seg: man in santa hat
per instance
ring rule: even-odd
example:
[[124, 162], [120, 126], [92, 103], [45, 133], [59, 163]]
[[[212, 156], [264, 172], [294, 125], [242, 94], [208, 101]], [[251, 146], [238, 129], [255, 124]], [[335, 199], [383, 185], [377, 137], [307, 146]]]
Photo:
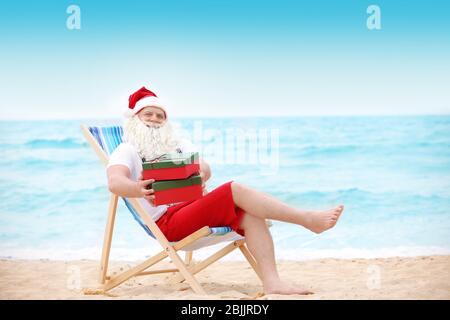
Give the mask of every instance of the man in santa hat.
[[[308, 211], [291, 207], [266, 194], [233, 181], [227, 182], [197, 200], [180, 203], [170, 206], [163, 205], [153, 206], [154, 190], [146, 188], [155, 180], [142, 180], [142, 159], [151, 160], [165, 153], [182, 152], [193, 152], [196, 148], [187, 140], [182, 138], [171, 125], [167, 105], [151, 91], [143, 87], [130, 95], [124, 128], [124, 142], [119, 145], [111, 155], [107, 168], [108, 185], [111, 192], [122, 197], [138, 198], [169, 241], [179, 241], [193, 232], [203, 227], [229, 226], [235, 231], [245, 236], [247, 246], [257, 262], [261, 273], [265, 293], [290, 294], [312, 294], [310, 290], [297, 285], [290, 285], [281, 280], [277, 271], [272, 238], [266, 223], [266, 219], [276, 220], [298, 224], [316, 233], [320, 233], [333, 227], [343, 211], [343, 205], [324, 211]], [[211, 175], [210, 166], [200, 158], [200, 173], [205, 183]]]

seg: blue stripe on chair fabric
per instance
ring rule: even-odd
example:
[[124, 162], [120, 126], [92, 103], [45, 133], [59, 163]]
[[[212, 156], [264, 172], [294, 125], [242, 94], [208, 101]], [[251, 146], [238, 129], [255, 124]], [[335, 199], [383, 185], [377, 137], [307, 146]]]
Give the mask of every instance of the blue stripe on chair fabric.
[[[108, 156], [122, 143], [123, 130], [124, 129], [120, 126], [98, 127], [92, 126], [94, 127], [89, 127], [89, 130], [96, 140], [102, 149], [106, 152]], [[133, 217], [146, 232], [149, 235], [154, 238], [155, 237], [136, 211], [129, 201], [125, 198], [121, 197]], [[210, 228], [211, 231], [211, 235], [217, 236], [224, 235], [233, 231], [230, 227], [224, 226], [226, 227], [214, 227]]]
[[105, 127], [101, 128], [102, 136], [105, 142], [106, 148], [108, 150], [105, 150], [109, 156], [112, 153], [122, 141], [122, 135], [118, 127], [116, 126], [112, 126], [114, 127]]
[[105, 151], [109, 156], [113, 151], [113, 145], [111, 142], [111, 141], [113, 138], [110, 133], [108, 127], [104, 127], [100, 129], [101, 131], [101, 136], [103, 139], [105, 146]]
[[99, 129], [96, 127], [89, 127], [89, 130], [96, 140], [102, 149], [103, 150], [106, 152], [104, 145], [100, 136]]
[[[103, 150], [109, 155], [113, 152], [122, 141], [123, 129], [119, 126], [113, 126], [111, 127], [100, 127], [102, 128], [94, 127], [90, 127], [89, 130], [92, 134]], [[154, 236], [146, 224], [144, 223], [139, 215], [128, 200], [125, 198], [121, 197], [133, 217], [146, 232], [148, 234], [152, 237], [155, 238]]]
[[133, 216], [133, 217], [146, 232], [147, 234], [156, 239], [155, 237], [148, 227], [142, 220], [142, 219], [131, 204], [127, 199], [122, 197], [122, 200], [123, 198], [125, 204]]
[[210, 228], [212, 236], [213, 235], [223, 235], [232, 231], [231, 227], [212, 227], [213, 228]]

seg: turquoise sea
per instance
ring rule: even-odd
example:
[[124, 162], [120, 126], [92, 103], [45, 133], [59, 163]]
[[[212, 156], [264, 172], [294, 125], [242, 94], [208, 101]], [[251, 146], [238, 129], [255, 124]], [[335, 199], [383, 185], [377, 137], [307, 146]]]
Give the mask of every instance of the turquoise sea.
[[[229, 180], [238, 181], [273, 195], [291, 205], [307, 209], [325, 209], [341, 203], [347, 207], [336, 228], [319, 235], [314, 234], [298, 226], [277, 222], [271, 228], [278, 258], [299, 260], [323, 257], [376, 257], [450, 253], [450, 116], [394, 116], [389, 117], [325, 117], [202, 119], [176, 119], [192, 138], [212, 167], [213, 176], [207, 187], [211, 189]], [[81, 134], [80, 124], [109, 123], [115, 120], [95, 120], [45, 121], [0, 121], [0, 258], [49, 259], [98, 259], [100, 255], [109, 197], [104, 168]], [[159, 249], [157, 244], [138, 226], [121, 202], [114, 232], [112, 259], [136, 260], [150, 255]], [[232, 143], [233, 137], [231, 133], [244, 132], [257, 135], [257, 154], [242, 152], [250, 158], [236, 159], [239, 152], [253, 146]], [[263, 139], [266, 132], [275, 134], [265, 147]]]

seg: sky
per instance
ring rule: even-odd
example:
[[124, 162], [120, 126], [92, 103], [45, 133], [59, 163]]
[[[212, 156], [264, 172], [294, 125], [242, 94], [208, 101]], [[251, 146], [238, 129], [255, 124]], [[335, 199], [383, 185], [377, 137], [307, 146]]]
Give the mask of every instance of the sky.
[[[17, 1], [2, 2], [0, 13], [0, 119], [48, 119], [119, 118], [127, 107], [129, 95], [144, 85], [167, 102], [169, 112], [178, 117], [283, 116], [376, 115], [450, 114], [450, 2], [433, 0], [427, 1], [329, 0], [305, 1], [221, 0], [41, 1]], [[371, 4], [380, 8], [380, 29], [368, 29], [366, 20], [374, 14], [366, 12]], [[80, 29], [69, 29], [66, 22], [73, 14], [67, 10], [71, 4], [80, 8]]]

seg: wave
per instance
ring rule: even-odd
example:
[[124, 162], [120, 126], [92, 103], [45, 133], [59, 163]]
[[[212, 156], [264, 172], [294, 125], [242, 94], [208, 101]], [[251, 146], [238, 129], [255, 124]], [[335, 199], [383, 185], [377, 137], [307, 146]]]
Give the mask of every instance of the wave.
[[[34, 218], [43, 219], [48, 219], [52, 216], [59, 217], [65, 216], [70, 217], [73, 213], [82, 211], [86, 213], [94, 211], [98, 211], [98, 206], [107, 203], [109, 194], [106, 186], [96, 187], [91, 189], [87, 188], [82, 191], [77, 190], [75, 191], [70, 190], [64, 191], [36, 191], [32, 188], [28, 195], [28, 198], [24, 199], [23, 195], [18, 195], [17, 192], [8, 192], [4, 195], [6, 200], [0, 204], [0, 217], [3, 213], [5, 218], [4, 226], [9, 225], [15, 218], [9, 216], [13, 214], [18, 215], [24, 214]], [[25, 234], [21, 232], [22, 237]]]
[[272, 190], [272, 193], [277, 195], [287, 201], [293, 201], [297, 199], [322, 199], [327, 198], [348, 199], [352, 202], [358, 202], [366, 200], [375, 200], [400, 199], [408, 200], [413, 202], [417, 202], [421, 200], [438, 202], [448, 201], [448, 194], [444, 193], [418, 193], [416, 189], [415, 192], [400, 191], [392, 192], [394, 191], [379, 192], [367, 190], [359, 188], [349, 188], [347, 189], [323, 190], [308, 190], [296, 192], [287, 192], [283, 190]]
[[297, 151], [298, 151], [304, 154], [315, 153], [341, 153], [357, 151], [357, 150], [362, 148], [366, 146], [362, 145], [350, 144], [346, 144], [344, 145], [314, 145], [304, 146], [297, 149]]
[[36, 139], [29, 141], [25, 144], [25, 146], [33, 148], [61, 148], [65, 149], [72, 148], [83, 148], [88, 145], [86, 142], [82, 142], [78, 140], [71, 138], [67, 138], [65, 139]]
[[45, 171], [49, 173], [52, 172], [56, 172], [65, 168], [79, 168], [84, 165], [87, 168], [94, 163], [97, 163], [96, 159], [89, 158], [75, 159], [59, 159], [61, 160], [53, 159], [44, 159], [32, 157], [23, 157], [12, 161], [6, 158], [0, 160], [0, 165], [8, 165], [9, 168], [14, 169], [18, 169], [23, 168], [24, 163], [26, 163], [27, 169], [37, 170], [41, 172]]
[[394, 153], [409, 151], [421, 151], [424, 149], [431, 149], [436, 148], [445, 151], [450, 147], [450, 141], [444, 141], [434, 142], [426, 141], [396, 143], [382, 142], [384, 143], [371, 143], [349, 144], [311, 144], [305, 145], [293, 144], [290, 142], [280, 144], [280, 149], [285, 150], [290, 154], [294, 154], [303, 156], [320, 155], [336, 155], [363, 152], [365, 153], [374, 151], [377, 153], [395, 152]]
[[44, 201], [48, 201], [49, 198], [58, 199], [61, 201], [85, 201], [86, 197], [99, 194], [106, 193], [107, 191], [106, 180], [104, 185], [94, 186], [86, 188], [80, 188], [82, 187], [75, 188], [71, 190], [59, 190], [55, 192], [51, 192], [51, 193], [39, 190], [38, 189], [34, 190], [29, 190], [28, 195], [34, 199], [38, 199], [42, 198]]
[[437, 255], [450, 255], [450, 248], [446, 247], [428, 246], [395, 246], [393, 247], [387, 247], [371, 249], [360, 249], [348, 247], [340, 249], [307, 249], [303, 248], [289, 249], [278, 249], [277, 257], [280, 259], [289, 260], [310, 260], [327, 258], [348, 259], [355, 259], [359, 258], [368, 259], [382, 258], [399, 257], [411, 257]]
[[4, 143], [0, 144], [0, 148], [15, 148], [24, 147], [34, 149], [65, 149], [84, 148], [89, 145], [85, 142], [72, 138], [66, 138], [64, 139], [33, 139], [20, 144]]
[[[301, 261], [330, 258], [339, 259], [357, 259], [359, 258], [368, 259], [398, 257], [410, 257], [440, 255], [450, 255], [450, 248], [446, 247], [428, 246], [398, 246], [396, 247], [369, 249], [344, 248], [340, 249], [277, 249], [277, 258], [281, 260], [288, 260]], [[45, 259], [59, 261], [59, 260], [68, 261], [89, 259], [90, 260], [98, 260], [101, 254], [101, 247], [90, 247], [76, 249], [56, 248], [49, 248], [43, 249], [18, 247], [20, 248], [7, 248], [1, 249], [0, 259], [19, 259], [32, 260]], [[115, 261], [140, 261], [144, 258], [151, 252], [158, 249], [156, 243], [149, 243], [149, 246], [138, 248], [116, 248], [111, 253], [111, 259]], [[218, 250], [213, 245], [212, 247], [203, 249], [196, 253], [199, 259], [207, 258], [211, 254]], [[236, 252], [226, 256], [222, 260], [229, 261], [244, 261], [244, 257]]]

